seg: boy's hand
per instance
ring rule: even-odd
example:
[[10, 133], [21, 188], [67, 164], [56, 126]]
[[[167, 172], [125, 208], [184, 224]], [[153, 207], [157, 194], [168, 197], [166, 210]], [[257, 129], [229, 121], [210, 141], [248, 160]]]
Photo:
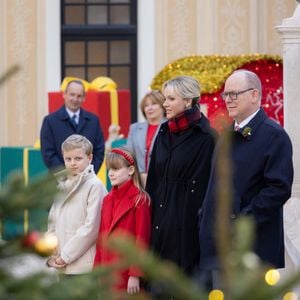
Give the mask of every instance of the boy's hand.
[[56, 256], [54, 256], [50, 257], [47, 261], [47, 265], [48, 267], [52, 267], [58, 269], [64, 268], [66, 266], [65, 262], [64, 264], [59, 264], [55, 261], [60, 257]]
[[140, 290], [140, 282], [138, 277], [130, 276], [128, 280], [127, 292], [130, 294], [134, 294], [139, 292]]
[[62, 256], [57, 256], [55, 259], [55, 263], [58, 265], [64, 265], [65, 267], [66, 263], [61, 257]]

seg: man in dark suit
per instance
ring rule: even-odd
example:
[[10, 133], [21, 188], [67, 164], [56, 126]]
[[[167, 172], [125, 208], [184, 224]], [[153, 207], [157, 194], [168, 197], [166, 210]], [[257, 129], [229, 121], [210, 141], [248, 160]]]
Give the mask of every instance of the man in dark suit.
[[50, 114], [44, 118], [40, 134], [42, 156], [45, 164], [50, 170], [54, 170], [63, 167], [64, 163], [61, 151], [61, 145], [67, 137], [73, 134], [80, 134], [89, 139], [93, 146], [93, 158], [92, 162], [96, 174], [99, 170], [104, 158], [104, 139], [97, 115], [95, 115], [82, 109], [81, 106], [85, 98], [85, 91], [83, 83], [79, 80], [69, 81], [63, 96], [65, 104], [58, 110]]
[[[255, 73], [245, 70], [237, 70], [226, 81], [222, 97], [225, 102], [230, 117], [234, 119], [232, 130], [232, 141], [229, 155], [232, 166], [232, 186], [233, 184], [231, 218], [233, 222], [238, 216], [247, 215], [251, 216], [255, 225], [255, 233], [254, 250], [260, 259], [276, 268], [284, 267], [283, 205], [290, 198], [293, 179], [292, 147], [290, 139], [284, 129], [274, 121], [268, 118], [261, 106], [261, 97], [262, 89], [260, 80]], [[206, 195], [200, 214], [200, 246], [201, 250], [200, 265], [203, 274], [206, 269], [210, 275], [218, 273], [213, 271], [220, 268], [216, 248], [216, 234], [215, 230], [216, 224], [216, 207], [218, 200], [216, 196], [216, 162], [214, 165]], [[222, 148], [222, 139], [220, 139], [218, 149]], [[220, 154], [216, 150], [215, 159]]]

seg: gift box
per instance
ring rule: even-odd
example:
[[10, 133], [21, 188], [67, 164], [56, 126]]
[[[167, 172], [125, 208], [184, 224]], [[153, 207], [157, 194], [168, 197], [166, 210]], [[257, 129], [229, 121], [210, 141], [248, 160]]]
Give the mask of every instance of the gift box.
[[25, 147], [23, 151], [23, 172], [25, 180], [25, 184], [27, 184], [39, 177], [46, 174], [48, 170], [43, 161], [42, 156], [40, 149], [32, 147]]
[[[43, 162], [40, 150], [32, 147], [0, 147], [0, 161], [1, 187], [3, 187], [7, 181], [10, 175], [14, 172], [23, 172], [25, 184], [28, 184], [38, 177], [47, 173], [47, 169]], [[38, 230], [45, 231], [47, 228], [47, 220], [48, 212], [40, 210], [27, 210], [11, 218], [4, 218], [2, 226], [2, 239], [8, 240], [32, 230]]]
[[[111, 124], [115, 124], [121, 126], [120, 133], [127, 137], [131, 120], [131, 113], [130, 90], [112, 90], [110, 91], [87, 91], [85, 100], [82, 105], [83, 108], [97, 115], [98, 116], [105, 140], [108, 138], [108, 129]], [[59, 109], [64, 103], [63, 92], [60, 91], [56, 92], [48, 92], [48, 104], [49, 114]]]
[[23, 168], [23, 147], [0, 147], [0, 181], [1, 189], [5, 183], [10, 175], [15, 171], [21, 171]]

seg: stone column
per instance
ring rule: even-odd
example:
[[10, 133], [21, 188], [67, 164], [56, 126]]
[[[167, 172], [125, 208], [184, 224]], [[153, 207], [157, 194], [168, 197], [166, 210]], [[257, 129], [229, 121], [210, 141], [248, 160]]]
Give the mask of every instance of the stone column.
[[[275, 27], [282, 40], [283, 53], [284, 103], [284, 126], [290, 136], [292, 141], [294, 154], [293, 158], [294, 164], [294, 181], [292, 195], [291, 199], [287, 202], [284, 208], [284, 215], [286, 254], [286, 267], [282, 272], [283, 277], [296, 270], [300, 270], [300, 154], [300, 123], [299, 119], [300, 109], [300, 5], [299, 3], [292, 17], [283, 20], [282, 25]], [[298, 287], [295, 291], [300, 295], [300, 288]]]

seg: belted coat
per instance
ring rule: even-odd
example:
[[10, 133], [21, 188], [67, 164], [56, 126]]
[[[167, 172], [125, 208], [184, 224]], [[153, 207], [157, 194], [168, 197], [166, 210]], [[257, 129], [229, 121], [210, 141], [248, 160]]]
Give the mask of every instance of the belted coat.
[[178, 133], [170, 133], [168, 122], [162, 123], [154, 144], [147, 180], [146, 189], [152, 200], [152, 230], [150, 243], [152, 250], [162, 258], [174, 262], [188, 274], [191, 273], [199, 261], [198, 219], [197, 214], [204, 198], [209, 178], [211, 166], [211, 160], [215, 142], [215, 135], [209, 124], [209, 122], [203, 114], [198, 123], [193, 127]]

